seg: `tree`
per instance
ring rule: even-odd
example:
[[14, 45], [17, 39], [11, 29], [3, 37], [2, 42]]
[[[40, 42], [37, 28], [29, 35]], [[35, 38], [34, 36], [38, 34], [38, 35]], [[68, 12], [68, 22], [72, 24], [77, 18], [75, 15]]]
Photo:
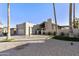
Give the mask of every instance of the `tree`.
[[75, 18], [75, 22], [73, 22], [73, 25], [75, 23], [75, 28], [79, 29], [79, 18]]
[[70, 3], [69, 6], [69, 30], [70, 32], [69, 33], [71, 37], [73, 32], [72, 25], [72, 3]]
[[54, 14], [55, 24], [55, 28], [57, 34], [57, 27], [58, 29], [57, 24], [57, 20], [56, 15], [55, 4], [53, 2], [53, 8]]
[[[8, 31], [7, 35], [7, 39], [10, 39], [10, 3], [8, 3], [7, 6], [8, 7], [7, 10], [7, 33]], [[9, 0], [9, 1], [10, 1], [11, 0]]]
[[75, 19], [75, 2], [73, 5], [73, 27], [76, 28]]

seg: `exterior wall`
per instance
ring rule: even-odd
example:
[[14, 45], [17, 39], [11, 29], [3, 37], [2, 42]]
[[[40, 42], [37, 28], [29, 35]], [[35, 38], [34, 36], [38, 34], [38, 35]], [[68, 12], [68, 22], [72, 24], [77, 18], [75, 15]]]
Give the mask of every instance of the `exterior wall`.
[[26, 23], [26, 30], [25, 34], [28, 35], [32, 35], [32, 30], [33, 24], [29, 23]]
[[48, 20], [45, 24], [45, 33], [49, 33], [48, 32], [52, 33], [54, 30], [54, 24], [52, 27], [52, 21], [53, 20], [49, 19]]
[[33, 34], [39, 34], [40, 31], [41, 33], [42, 34], [46, 34], [50, 33], [48, 32], [53, 33], [55, 29], [55, 25], [53, 24], [52, 23], [52, 19], [48, 19], [46, 23], [45, 21], [45, 28], [40, 28], [40, 25], [39, 27], [40, 24], [34, 25], [33, 28]]
[[18, 31], [16, 31], [18, 35], [27, 35], [32, 34], [32, 30], [33, 24], [29, 23], [22, 23], [24, 24], [19, 24], [16, 26], [17, 30]]
[[34, 25], [32, 29], [32, 34], [38, 34], [39, 25]]
[[25, 23], [21, 24], [19, 24], [16, 26], [17, 30], [16, 30], [18, 35], [24, 35], [25, 33]]

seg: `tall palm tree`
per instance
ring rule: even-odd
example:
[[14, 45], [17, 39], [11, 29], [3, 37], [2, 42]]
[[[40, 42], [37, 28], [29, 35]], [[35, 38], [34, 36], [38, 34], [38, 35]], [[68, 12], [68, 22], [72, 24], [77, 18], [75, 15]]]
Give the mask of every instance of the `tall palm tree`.
[[57, 20], [56, 15], [55, 4], [53, 2], [53, 8], [54, 14], [55, 24], [55, 28], [57, 34], [57, 27], [58, 29], [57, 24]]
[[75, 2], [73, 5], [73, 26], [75, 29]]
[[[8, 3], [8, 4], [7, 8], [8, 6], [7, 11], [7, 32], [8, 30], [7, 39], [11, 38], [10, 37], [10, 3]], [[11, 1], [9, 0], [8, 0], [9, 2]]]
[[69, 33], [71, 37], [73, 32], [72, 27], [72, 3], [70, 3], [69, 6], [69, 30], [70, 32]]

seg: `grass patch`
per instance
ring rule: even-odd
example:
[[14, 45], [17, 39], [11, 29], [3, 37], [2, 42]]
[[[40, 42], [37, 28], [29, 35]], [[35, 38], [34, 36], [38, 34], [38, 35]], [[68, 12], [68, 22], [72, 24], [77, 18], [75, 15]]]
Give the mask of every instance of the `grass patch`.
[[54, 36], [53, 39], [55, 39], [67, 41], [72, 41], [79, 42], [79, 38], [73, 37], [61, 36]]
[[0, 42], [15, 42], [15, 39], [14, 38], [8, 39], [6, 38], [1, 41]]

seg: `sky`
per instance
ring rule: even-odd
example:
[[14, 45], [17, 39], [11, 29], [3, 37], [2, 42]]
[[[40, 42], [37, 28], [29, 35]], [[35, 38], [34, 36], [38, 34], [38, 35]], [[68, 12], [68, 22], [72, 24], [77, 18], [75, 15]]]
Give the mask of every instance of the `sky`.
[[[53, 5], [50, 3], [11, 3], [10, 6], [11, 11], [10, 9], [11, 18], [11, 22], [10, 20], [11, 24], [10, 22], [11, 27], [15, 27], [17, 23], [18, 24], [25, 22], [30, 22], [34, 24], [38, 24], [44, 22], [42, 21], [46, 21], [48, 18], [52, 18], [53, 22], [54, 20]], [[69, 23], [69, 4], [65, 3], [56, 3], [55, 5], [56, 9], [57, 23], [57, 24], [62, 25], [68, 25]], [[0, 23], [1, 21], [3, 25], [6, 26], [7, 26], [7, 3], [0, 3]], [[78, 14], [79, 8], [79, 4], [76, 4], [76, 17], [79, 17], [79, 12]]]

